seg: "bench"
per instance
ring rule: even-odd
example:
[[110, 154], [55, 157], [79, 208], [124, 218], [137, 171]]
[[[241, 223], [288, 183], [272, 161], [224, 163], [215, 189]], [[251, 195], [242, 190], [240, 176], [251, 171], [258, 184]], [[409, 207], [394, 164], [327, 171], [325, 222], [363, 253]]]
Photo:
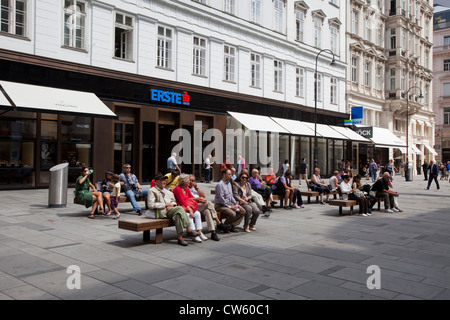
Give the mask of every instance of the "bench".
[[308, 190], [306, 191], [301, 191], [301, 195], [307, 197], [307, 203], [311, 204], [311, 197], [316, 197], [316, 203], [319, 203], [319, 192], [315, 191], [312, 191], [310, 186], [310, 182], [307, 178], [306, 181], [306, 185]]
[[[150, 241], [150, 230], [156, 230], [155, 237], [155, 244], [159, 244], [163, 242], [163, 229], [169, 227], [176, 226], [171, 219], [158, 219], [142, 217], [126, 220], [119, 220], [118, 224], [118, 228], [136, 232], [143, 232], [143, 241], [145, 242]], [[221, 216], [219, 212], [217, 212], [218, 219], [221, 220]], [[202, 215], [202, 222], [204, 219]]]
[[339, 206], [339, 215], [342, 215], [342, 208], [345, 207], [350, 207], [350, 215], [353, 215], [353, 207], [357, 205], [358, 204], [356, 200], [348, 200], [336, 199], [333, 199], [329, 200], [329, 205], [338, 206]]
[[[128, 197], [124, 194], [121, 194], [120, 197], [119, 203], [129, 203], [131, 202]], [[74, 204], [83, 205], [84, 205], [80, 200], [79, 201], [75, 195], [75, 191], [74, 190], [74, 195], [73, 202]], [[144, 201], [145, 203], [145, 209], [147, 206], [147, 197], [142, 197], [138, 199], [135, 200], [138, 202]]]

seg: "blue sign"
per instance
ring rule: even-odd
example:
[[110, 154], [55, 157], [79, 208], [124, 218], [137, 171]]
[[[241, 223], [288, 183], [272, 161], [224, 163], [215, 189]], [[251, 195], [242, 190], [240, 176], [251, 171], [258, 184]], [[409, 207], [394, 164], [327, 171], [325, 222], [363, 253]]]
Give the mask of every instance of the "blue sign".
[[159, 90], [155, 89], [151, 89], [151, 99], [152, 101], [169, 103], [173, 104], [186, 105], [190, 105], [190, 96], [185, 91], [184, 94], [183, 94], [175, 92]]
[[353, 125], [358, 124], [362, 124], [363, 122], [363, 107], [361, 106], [355, 106], [351, 108], [351, 117]]

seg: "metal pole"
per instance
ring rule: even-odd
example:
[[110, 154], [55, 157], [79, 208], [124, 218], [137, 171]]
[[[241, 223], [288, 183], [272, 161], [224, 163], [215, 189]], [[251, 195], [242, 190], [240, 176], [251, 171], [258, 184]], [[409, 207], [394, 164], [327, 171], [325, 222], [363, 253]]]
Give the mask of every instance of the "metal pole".
[[333, 52], [329, 49], [322, 49], [316, 56], [315, 67], [315, 71], [314, 92], [315, 108], [314, 117], [314, 125], [315, 123], [314, 130], [314, 165], [313, 172], [318, 166], [318, 153], [317, 132], [317, 90], [318, 92], [317, 80], [318, 58], [321, 53], [325, 51], [331, 53], [332, 57], [332, 61], [330, 65], [334, 66], [336, 64], [335, 60], [335, 56]]
[[406, 125], [407, 123], [406, 132], [406, 142], [407, 146], [406, 155], [406, 164], [405, 181], [412, 181], [412, 172], [410, 172], [409, 161], [409, 91], [414, 88], [415, 88], [419, 89], [420, 93], [419, 98], [423, 98], [422, 91], [420, 87], [416, 86], [412, 86], [407, 90], [406, 97], [407, 104], [406, 113]]

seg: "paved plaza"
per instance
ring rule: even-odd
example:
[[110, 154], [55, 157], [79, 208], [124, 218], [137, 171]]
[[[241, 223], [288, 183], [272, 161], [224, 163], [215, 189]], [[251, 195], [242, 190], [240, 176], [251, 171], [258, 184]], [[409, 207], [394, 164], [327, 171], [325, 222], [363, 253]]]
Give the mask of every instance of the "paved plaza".
[[[118, 221], [106, 216], [93, 220], [86, 218], [89, 211], [82, 206], [73, 204], [73, 189], [68, 189], [68, 206], [62, 209], [48, 208], [48, 189], [9, 191], [0, 191], [0, 299], [90, 299], [213, 300], [293, 300], [316, 299], [450, 299], [450, 183], [443, 180], [439, 191], [433, 183], [430, 191], [425, 190], [426, 184], [421, 177], [414, 177], [414, 182], [407, 182], [397, 174], [394, 183], [395, 189], [400, 192], [400, 206], [405, 212], [391, 214], [375, 210], [371, 217], [338, 215], [338, 207], [319, 204], [306, 204], [304, 209], [287, 210], [276, 208], [269, 218], [260, 217], [256, 225], [257, 231], [226, 234], [219, 233], [220, 242], [209, 240], [198, 245], [189, 239], [189, 247], [178, 246], [174, 227], [164, 229], [164, 244], [143, 243], [142, 234], [118, 229]], [[79, 266], [81, 289], [69, 289], [67, 283], [72, 273], [66, 272], [69, 266]], [[121, 219], [135, 218], [129, 203], [120, 204]], [[216, 184], [199, 184], [212, 200], [209, 190]], [[368, 284], [379, 284], [379, 289], [369, 289]], [[368, 271], [368, 266], [375, 266], [378, 271]], [[344, 214], [350, 210], [344, 207]]]

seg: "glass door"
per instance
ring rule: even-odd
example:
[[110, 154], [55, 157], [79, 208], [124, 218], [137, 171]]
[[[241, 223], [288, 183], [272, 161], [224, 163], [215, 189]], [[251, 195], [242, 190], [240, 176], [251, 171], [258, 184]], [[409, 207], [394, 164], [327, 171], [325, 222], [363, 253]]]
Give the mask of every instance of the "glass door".
[[123, 164], [127, 163], [131, 165], [132, 169], [136, 169], [133, 162], [134, 160], [133, 152], [134, 130], [134, 124], [130, 123], [120, 122], [116, 122], [114, 125], [114, 172], [118, 174], [122, 172], [122, 168]]

